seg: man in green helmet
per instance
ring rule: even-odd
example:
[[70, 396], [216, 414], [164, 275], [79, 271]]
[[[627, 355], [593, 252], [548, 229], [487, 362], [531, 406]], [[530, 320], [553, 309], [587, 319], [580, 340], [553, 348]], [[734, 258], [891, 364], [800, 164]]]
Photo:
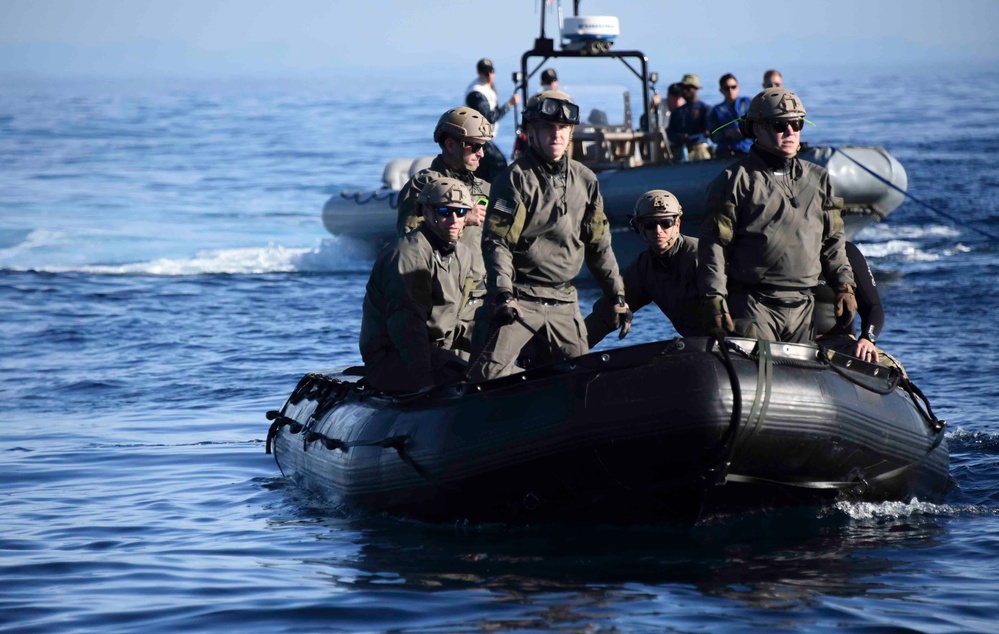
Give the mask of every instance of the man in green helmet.
[[592, 171], [566, 155], [574, 125], [579, 124], [579, 108], [567, 94], [557, 91], [543, 91], [533, 96], [524, 108], [523, 123], [528, 139], [528, 151], [494, 181], [483, 234], [483, 247], [489, 294], [494, 310], [492, 330], [481, 347], [481, 357], [473, 354], [472, 378], [482, 381], [516, 372], [515, 362], [526, 343], [537, 334], [537, 361], [544, 362], [587, 353], [586, 327], [580, 313], [574, 281], [585, 262], [620, 317], [617, 325], [623, 325], [629, 310], [624, 299], [624, 286], [611, 246], [611, 237], [597, 180]]
[[[698, 295], [696, 273], [698, 240], [680, 233], [682, 210], [680, 203], [671, 192], [657, 189], [645, 193], [637, 201], [630, 222], [632, 229], [641, 236], [648, 246], [624, 272], [625, 301], [634, 312], [651, 303], [655, 303], [670, 321], [677, 332], [683, 337], [703, 335], [698, 309]], [[593, 347], [614, 329], [619, 320], [613, 304], [602, 296], [593, 306], [593, 311], [585, 318], [589, 347]]]
[[365, 364], [366, 382], [376, 389], [388, 392], [409, 392], [460, 378], [467, 366], [454, 351], [456, 337], [460, 327], [459, 313], [464, 294], [464, 282], [471, 272], [472, 256], [468, 248], [459, 241], [466, 215], [473, 206], [469, 192], [463, 183], [454, 179], [437, 176], [430, 179], [416, 198], [424, 219], [415, 229], [384, 248], [376, 260], [369, 279], [363, 304], [359, 347]]
[[425, 185], [435, 177], [444, 176], [461, 181], [472, 194], [473, 206], [466, 216], [460, 241], [469, 248], [473, 258], [471, 275], [465, 284], [465, 295], [461, 315], [461, 325], [455, 349], [467, 359], [471, 348], [472, 333], [474, 329], [487, 327], [490, 312], [484, 305], [486, 290], [484, 265], [481, 248], [482, 225], [484, 221], [491, 184], [474, 175], [483, 155], [484, 144], [493, 137], [493, 127], [480, 113], [469, 107], [450, 108], [439, 118], [432, 137], [442, 150], [433, 160], [430, 167], [417, 173], [400, 190], [396, 233], [401, 236], [418, 226], [422, 219], [421, 206], [417, 204], [417, 197]]
[[853, 273], [846, 255], [844, 227], [841, 215], [841, 200], [834, 196], [829, 175], [824, 168], [796, 157], [806, 110], [796, 94], [783, 88], [768, 88], [755, 96], [740, 127], [745, 137], [755, 140], [748, 156], [733, 164], [712, 181], [707, 190], [705, 225], [699, 243], [698, 286], [702, 295], [705, 327], [739, 335], [777, 341], [804, 342], [812, 339], [813, 290], [822, 276], [835, 292], [836, 316], [851, 323], [857, 307]]

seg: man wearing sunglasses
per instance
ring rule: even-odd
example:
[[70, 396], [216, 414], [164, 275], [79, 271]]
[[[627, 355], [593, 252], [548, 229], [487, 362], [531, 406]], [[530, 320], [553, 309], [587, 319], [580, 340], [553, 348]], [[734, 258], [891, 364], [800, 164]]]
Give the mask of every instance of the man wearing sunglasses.
[[474, 206], [468, 189], [459, 180], [437, 176], [428, 181], [417, 197], [424, 218], [416, 228], [383, 249], [372, 268], [363, 303], [359, 346], [365, 365], [365, 379], [372, 388], [387, 392], [412, 392], [432, 385], [458, 380], [467, 366], [454, 346], [460, 329], [460, 310], [464, 295], [464, 282], [471, 274], [472, 255], [467, 247], [459, 241], [467, 214]]
[[470, 191], [474, 205], [465, 217], [464, 228], [460, 241], [469, 248], [473, 258], [471, 276], [466, 282], [466, 296], [462, 314], [462, 326], [457, 347], [466, 354], [470, 353], [472, 333], [478, 321], [483, 319], [486, 327], [491, 311], [485, 308], [484, 298], [486, 294], [485, 271], [481, 248], [482, 225], [485, 219], [486, 207], [490, 191], [490, 184], [474, 174], [483, 156], [484, 144], [492, 138], [493, 127], [480, 113], [469, 107], [463, 106], [447, 110], [438, 120], [432, 137], [442, 150], [428, 168], [417, 173], [400, 190], [396, 229], [399, 237], [417, 227], [423, 219], [421, 206], [417, 204], [417, 196], [432, 178], [443, 176], [461, 181]]
[[796, 158], [806, 111], [796, 94], [783, 88], [768, 88], [755, 96], [740, 126], [744, 135], [755, 140], [749, 155], [733, 164], [712, 181], [707, 190], [705, 225], [699, 243], [698, 279], [707, 330], [718, 328], [738, 335], [778, 341], [805, 342], [812, 340], [812, 318], [814, 306], [813, 289], [823, 277], [835, 293], [836, 317], [850, 323], [857, 308], [854, 276], [846, 255], [844, 227], [841, 215], [841, 200], [834, 196], [828, 172], [820, 166]]
[[752, 141], [744, 136], [735, 123], [749, 111], [750, 98], [743, 96], [739, 97], [739, 83], [733, 74], [729, 73], [722, 76], [719, 81], [719, 89], [723, 96], [723, 102], [714, 106], [708, 114], [707, 119], [707, 128], [716, 146], [715, 157], [721, 157], [744, 156], [748, 154]]
[[585, 326], [579, 308], [574, 280], [579, 274], [584, 261], [621, 318], [615, 325], [624, 327], [628, 308], [624, 300], [624, 287], [611, 246], [611, 237], [595, 173], [567, 156], [573, 127], [579, 124], [579, 108], [567, 94], [557, 91], [543, 91], [531, 97], [524, 109], [523, 125], [528, 138], [528, 150], [494, 181], [483, 234], [483, 253], [486, 264], [489, 295], [495, 308], [492, 327], [485, 341], [476, 347], [482, 349], [481, 358], [473, 353], [472, 377], [480, 381], [517, 372], [515, 362], [525, 345], [537, 334], [537, 362], [556, 361], [588, 352]]
[[[623, 273], [626, 303], [635, 311], [654, 302], [670, 321], [677, 332], [684, 337], [703, 334], [697, 308], [699, 299], [696, 275], [698, 240], [680, 233], [682, 210], [679, 202], [673, 194], [665, 190], [653, 190], [641, 195], [636, 204], [630, 222], [632, 229], [641, 236], [648, 246]], [[588, 336], [588, 344], [592, 348], [614, 329], [618, 320], [613, 305], [604, 297], [600, 297], [585, 320]]]

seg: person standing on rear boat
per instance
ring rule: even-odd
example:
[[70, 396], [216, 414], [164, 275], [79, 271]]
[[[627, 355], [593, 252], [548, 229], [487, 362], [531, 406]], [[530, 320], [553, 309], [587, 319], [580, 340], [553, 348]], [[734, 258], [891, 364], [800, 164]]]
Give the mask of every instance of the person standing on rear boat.
[[574, 126], [579, 124], [579, 108], [565, 92], [547, 91], [533, 96], [524, 108], [523, 122], [529, 141], [526, 155], [516, 160], [493, 185], [483, 236], [483, 253], [486, 264], [488, 292], [495, 310], [492, 329], [486, 341], [476, 346], [482, 348], [481, 359], [473, 352], [472, 379], [485, 380], [517, 372], [515, 362], [522, 349], [536, 334], [541, 338], [537, 361], [554, 361], [588, 352], [586, 329], [579, 309], [577, 292], [573, 283], [585, 262], [620, 318], [615, 325], [630, 329], [630, 312], [624, 298], [624, 286], [611, 245], [611, 236], [596, 177], [590, 169], [566, 156]]
[[[623, 273], [626, 303], [634, 311], [654, 302], [666, 316], [680, 335], [685, 337], [703, 334], [697, 308], [699, 299], [696, 276], [698, 239], [680, 234], [682, 209], [674, 194], [664, 190], [653, 190], [646, 193], [637, 201], [630, 223], [633, 230], [641, 235], [648, 247]], [[615, 328], [618, 317], [611, 302], [605, 297], [600, 297], [585, 320], [589, 347], [593, 347]]]
[[729, 73], [722, 76], [719, 81], [719, 89], [724, 98], [723, 102], [714, 106], [707, 115], [707, 128], [716, 146], [715, 157], [746, 156], [753, 142], [744, 136], [735, 122], [748, 113], [750, 98], [743, 96], [739, 97], [739, 83], [733, 74]]
[[461, 313], [461, 327], [454, 349], [466, 359], [470, 353], [473, 330], [487, 327], [491, 311], [485, 308], [484, 299], [486, 293], [485, 270], [481, 247], [482, 228], [491, 185], [474, 174], [482, 159], [485, 144], [493, 137], [491, 125], [477, 110], [464, 106], [450, 109], [441, 116], [434, 130], [433, 138], [442, 150], [428, 168], [419, 172], [404, 185], [399, 194], [399, 205], [396, 229], [401, 237], [418, 226], [422, 220], [422, 206], [416, 203], [418, 196], [427, 183], [435, 177], [443, 176], [461, 181], [470, 191], [474, 205], [465, 217], [460, 242], [468, 247], [473, 259], [470, 278], [465, 283], [465, 296]]
[[672, 147], [676, 145], [679, 151], [673, 154], [675, 158], [679, 158], [683, 148], [687, 149], [687, 160], [692, 161], [706, 160], [711, 158], [711, 153], [707, 143], [708, 132], [706, 122], [709, 107], [698, 99], [698, 91], [701, 87], [697, 74], [686, 74], [680, 82], [684, 104], [670, 115], [667, 131], [667, 135]]
[[834, 196], [828, 171], [818, 165], [796, 158], [806, 110], [795, 93], [781, 88], [769, 88], [756, 95], [741, 126], [744, 135], [755, 140], [749, 155], [733, 164], [712, 181], [707, 190], [704, 227], [699, 243], [698, 282], [706, 329], [720, 328], [727, 333], [776, 341], [806, 342], [812, 339], [813, 290], [822, 276], [835, 293], [835, 314], [842, 323], [852, 322], [857, 307], [854, 277], [845, 250], [845, 238], [840, 199]]
[[454, 351], [456, 337], [460, 327], [459, 313], [464, 295], [464, 283], [471, 273], [472, 255], [467, 246], [459, 241], [466, 215], [473, 206], [468, 189], [458, 180], [435, 176], [422, 189], [417, 201], [422, 208], [423, 220], [419, 226], [383, 249], [372, 268], [363, 303], [359, 346], [365, 366], [365, 379], [372, 388], [387, 392], [409, 392], [460, 378], [467, 366]]
[[782, 74], [777, 70], [771, 69], [764, 72], [762, 86], [764, 89], [771, 88], [783, 88], [783, 79]]
[[[498, 135], [498, 122], [510, 109], [520, 101], [520, 95], [516, 92], [504, 103], [500, 105], [495, 86], [495, 69], [491, 60], [486, 57], [477, 61], [477, 79], [472, 81], [466, 90], [466, 97], [465, 104], [481, 113], [493, 126], [493, 132], [494, 136]], [[479, 177], [490, 182], [507, 167], [508, 163], [502, 151], [497, 147], [493, 141], [487, 141], [484, 149], [485, 153], [484, 158], [476, 172]]]

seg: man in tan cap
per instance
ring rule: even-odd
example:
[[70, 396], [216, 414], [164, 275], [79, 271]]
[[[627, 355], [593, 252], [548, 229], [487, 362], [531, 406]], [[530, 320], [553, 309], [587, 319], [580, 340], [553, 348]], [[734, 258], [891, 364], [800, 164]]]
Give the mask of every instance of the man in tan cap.
[[711, 155], [707, 142], [708, 132], [706, 122], [709, 107], [698, 99], [698, 91], [701, 87], [697, 74], [685, 74], [680, 82], [682, 94], [685, 103], [670, 116], [667, 132], [667, 136], [672, 146], [680, 152], [674, 152], [674, 156], [682, 155], [684, 149], [687, 154], [687, 160], [693, 161], [710, 159]]
[[[637, 201], [630, 222], [631, 228], [642, 237], [648, 246], [622, 274], [625, 287], [625, 301], [634, 312], [651, 303], [656, 304], [682, 337], [702, 335], [696, 273], [698, 240], [680, 233], [682, 209], [678, 200], [670, 191], [656, 189], [645, 193]], [[602, 296], [593, 306], [593, 311], [585, 318], [589, 347], [593, 347], [615, 328], [618, 318], [611, 302]]]
[[[520, 95], [516, 92], [504, 103], [500, 105], [495, 86], [495, 69], [492, 61], [487, 58], [482, 58], [476, 63], [477, 78], [471, 82], [466, 91], [465, 104], [481, 113], [493, 127], [493, 137], [498, 136], [498, 122], [511, 108], [520, 101]], [[506, 157], [493, 141], [487, 141], [484, 150], [484, 158], [476, 172], [479, 177], [489, 182], [507, 166]]]
[[429, 180], [417, 198], [423, 219], [417, 228], [383, 249], [373, 266], [363, 303], [359, 346], [365, 365], [365, 379], [372, 388], [387, 392], [410, 392], [461, 378], [466, 365], [453, 350], [459, 327], [459, 312], [464, 295], [464, 283], [470, 274], [472, 258], [468, 248], [459, 241], [466, 215], [473, 205], [468, 189], [458, 180], [438, 176]]

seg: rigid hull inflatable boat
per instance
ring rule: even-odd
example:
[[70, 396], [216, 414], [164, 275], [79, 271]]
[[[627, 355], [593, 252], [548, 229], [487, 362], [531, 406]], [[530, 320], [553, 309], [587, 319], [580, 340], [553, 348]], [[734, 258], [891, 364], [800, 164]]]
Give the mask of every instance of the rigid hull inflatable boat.
[[943, 427], [918, 389], [894, 370], [825, 351], [815, 346], [736, 339], [689, 338], [599, 352], [482, 383], [460, 383], [395, 397], [377, 393], [341, 374], [310, 373], [303, 378], [280, 410], [267, 413], [272, 422], [266, 442], [284, 475], [346, 507], [436, 522], [459, 521], [512, 524], [555, 523], [691, 523], [706, 513], [730, 512], [791, 505], [819, 505], [837, 501], [939, 500], [949, 486], [949, 455]]

